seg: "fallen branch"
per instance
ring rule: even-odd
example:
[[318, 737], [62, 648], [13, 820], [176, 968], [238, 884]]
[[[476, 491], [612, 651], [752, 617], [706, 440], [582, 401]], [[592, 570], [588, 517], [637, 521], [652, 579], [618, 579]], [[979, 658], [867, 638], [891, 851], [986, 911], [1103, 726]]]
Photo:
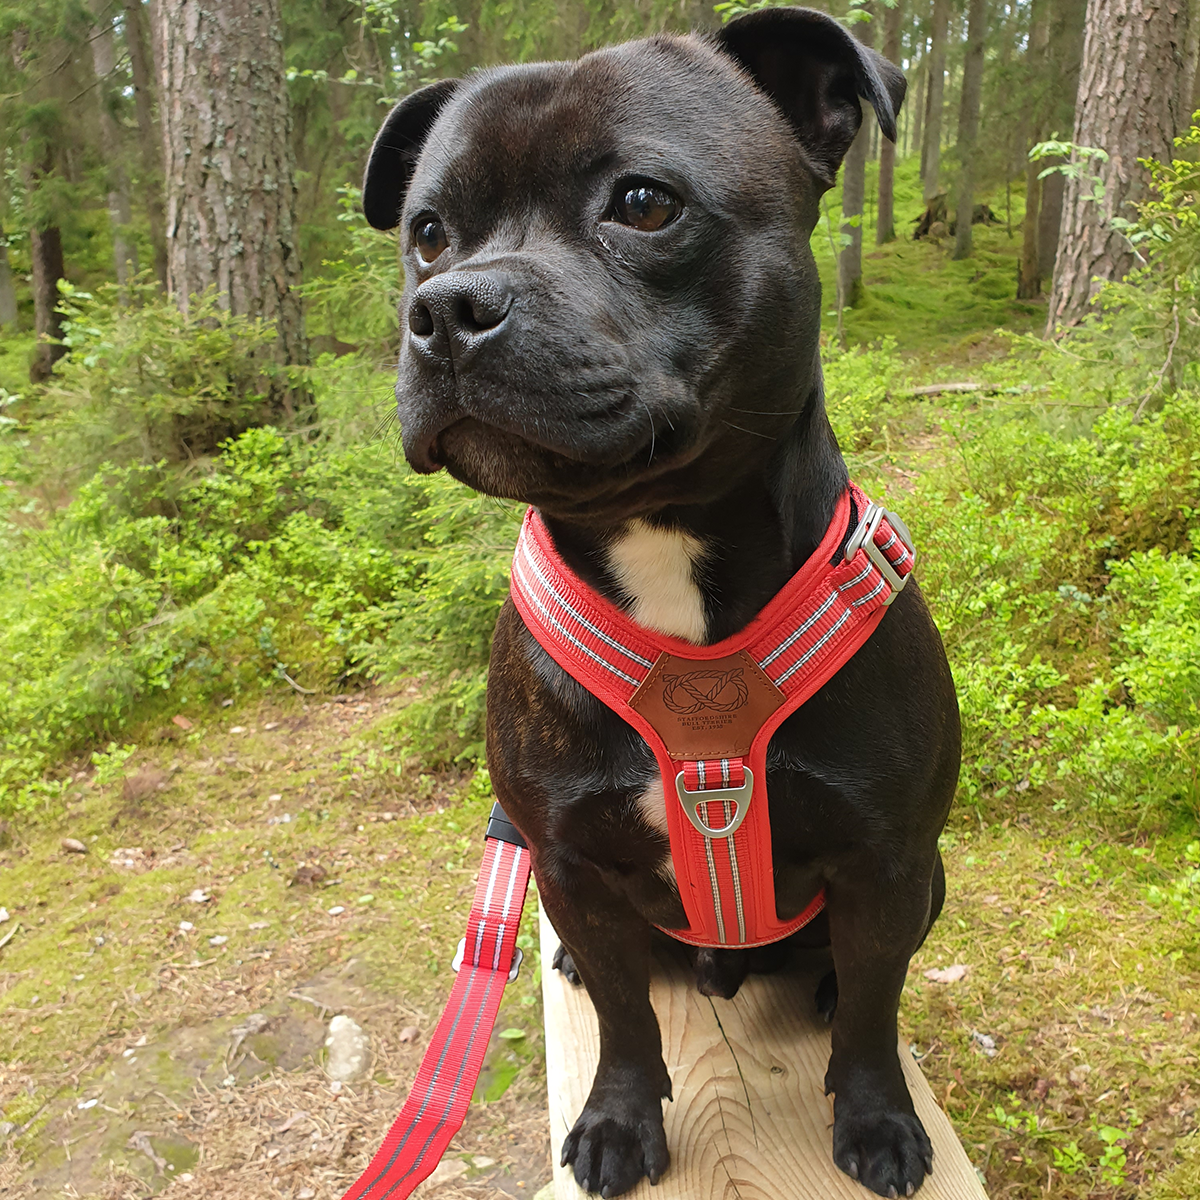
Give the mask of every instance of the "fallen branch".
[[1012, 393], [1023, 393], [1035, 390], [1033, 385], [1028, 384], [1010, 385], [991, 384], [971, 382], [950, 382], [924, 385], [898, 392], [897, 396], [903, 398], [913, 398], [952, 394], [979, 393], [989, 394]]

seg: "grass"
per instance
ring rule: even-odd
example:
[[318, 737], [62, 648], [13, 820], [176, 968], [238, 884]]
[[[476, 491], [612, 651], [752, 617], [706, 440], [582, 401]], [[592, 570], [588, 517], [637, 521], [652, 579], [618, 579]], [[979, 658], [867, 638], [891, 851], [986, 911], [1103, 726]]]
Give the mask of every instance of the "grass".
[[[17, 1195], [48, 1194], [70, 1184], [80, 1196], [134, 1195], [134, 1179], [156, 1190], [173, 1175], [193, 1177], [171, 1194], [241, 1197], [277, 1178], [319, 1182], [319, 1196], [337, 1196], [378, 1138], [415, 1070], [421, 1046], [400, 1041], [405, 1026], [430, 1030], [448, 986], [447, 956], [461, 933], [489, 797], [484, 779], [398, 770], [389, 728], [406, 695], [374, 692], [322, 704], [287, 698], [220, 712], [187, 732], [145, 729], [134, 752], [80, 771], [71, 807], [50, 827], [20, 829], [0, 856], [0, 901], [22, 929], [0, 954], [4, 1017], [0, 1095], [5, 1120], [27, 1128], [8, 1142], [0, 1177]], [[1195, 997], [1200, 961], [1193, 933], [1153, 898], [1182, 867], [1182, 838], [1122, 838], [1080, 816], [1022, 817], [988, 825], [964, 808], [954, 814], [943, 841], [949, 884], [947, 908], [911, 969], [900, 1021], [992, 1197], [1190, 1197], [1197, 1166], [1194, 1143], [1200, 1025]], [[486, 1080], [492, 1102], [477, 1105], [451, 1162], [492, 1162], [455, 1180], [463, 1195], [531, 1195], [547, 1176], [537, 954], [528, 920], [523, 937], [528, 965], [508, 994], [499, 1027], [522, 1035], [496, 1043]], [[338, 1097], [319, 1068], [323, 1024], [301, 994], [357, 1017], [375, 1041], [373, 1081]], [[253, 1011], [273, 1022], [237, 1070], [229, 1070], [230, 1034]], [[309, 1124], [274, 1134], [298, 1110], [322, 1116], [315, 1149]], [[957, 983], [932, 983], [924, 972], [955, 963], [968, 967]], [[148, 1129], [163, 1171], [129, 1141]], [[292, 882], [316, 863], [326, 874], [315, 883]], [[63, 836], [83, 841], [86, 855], [63, 850]], [[211, 898], [201, 904], [186, 899], [198, 887]]]
[[[277, 680], [239, 694], [231, 707], [196, 699], [180, 724], [165, 692], [105, 753], [56, 766], [72, 786], [38, 817], [0, 827], [0, 941], [20, 926], [0, 952], [0, 1188], [9, 1196], [139, 1197], [170, 1187], [172, 1196], [334, 1198], [351, 1182], [400, 1102], [449, 986], [448, 958], [461, 932], [489, 798], [485, 776], [415, 769], [394, 730], [416, 687], [301, 699]], [[1195, 821], [1140, 828], [1064, 802], [1067, 792], [1022, 779], [1004, 796], [956, 807], [943, 840], [949, 888], [945, 912], [911, 967], [900, 1024], [993, 1198], [1051, 1197], [1055, 1200], [1192, 1200], [1199, 1194], [1200, 960], [1195, 922], [1171, 899], [1196, 870]], [[976, 228], [976, 256], [955, 264], [947, 247], [903, 240], [865, 251], [865, 300], [844, 316], [851, 344], [892, 336], [911, 359], [912, 382], [996, 375], [1007, 342], [994, 333], [1040, 330], [1044, 308], [1013, 301], [1018, 241], [1002, 227]], [[522, 933], [527, 965], [507, 996], [480, 1097], [450, 1155], [445, 1197], [532, 1196], [548, 1177], [538, 958], [530, 925]], [[889, 403], [883, 438], [844, 436], [856, 477], [875, 493], [904, 494], [923, 471], [963, 452], [962, 438], [991, 418], [967, 398], [944, 406], [932, 401]], [[325, 1019], [338, 1010], [356, 1017], [372, 1037], [373, 1072], [366, 1082], [334, 1092], [321, 1067]], [[1092, 671], [1086, 636], [1035, 630], [1065, 670]], [[897, 172], [898, 227], [920, 210], [912, 161]], [[826, 333], [832, 333], [832, 252], [821, 228], [814, 242], [826, 290]], [[0, 386], [18, 357], [11, 344], [0, 358]], [[82, 841], [86, 854], [64, 849], [64, 837]], [[955, 965], [951, 983], [926, 976]], [[266, 1024], [240, 1035], [256, 1012]]]
[[[491, 802], [483, 777], [472, 787], [459, 772], [440, 776], [397, 773], [386, 731], [389, 715], [405, 698], [372, 693], [321, 705], [284, 701], [241, 710], [185, 734], [173, 725], [123, 760], [79, 771], [70, 809], [49, 826], [17, 830], [0, 857], [0, 900], [20, 930], [0, 954], [3, 1024], [0, 1092], [3, 1120], [22, 1128], [5, 1146], [0, 1178], [20, 1195], [54, 1193], [71, 1186], [80, 1196], [119, 1194], [136, 1179], [155, 1190], [204, 1161], [207, 1181], [237, 1167], [221, 1195], [248, 1195], [271, 1181], [250, 1168], [254, 1147], [237, 1129], [249, 1119], [272, 1125], [271, 1088], [274, 1108], [334, 1108], [324, 1150], [289, 1159], [307, 1177], [329, 1175], [328, 1194], [341, 1194], [395, 1113], [448, 989], [449, 961], [470, 901], [482, 828]], [[521, 936], [529, 966], [508, 990], [488, 1068], [480, 1104], [462, 1138], [523, 1196], [548, 1177], [542, 1121], [529, 1119], [544, 1106], [538, 955], [529, 926]], [[320, 1067], [324, 1025], [301, 995], [356, 1017], [374, 1039], [375, 1071], [369, 1084], [332, 1093]], [[231, 1071], [230, 1035], [251, 1011], [266, 1014], [268, 1029], [246, 1040], [249, 1057]], [[152, 1147], [168, 1166], [161, 1169], [129, 1140], [140, 1129], [153, 1130]], [[64, 836], [85, 844], [84, 855], [63, 849]], [[401, 1035], [410, 1025], [421, 1032], [415, 1045]]]

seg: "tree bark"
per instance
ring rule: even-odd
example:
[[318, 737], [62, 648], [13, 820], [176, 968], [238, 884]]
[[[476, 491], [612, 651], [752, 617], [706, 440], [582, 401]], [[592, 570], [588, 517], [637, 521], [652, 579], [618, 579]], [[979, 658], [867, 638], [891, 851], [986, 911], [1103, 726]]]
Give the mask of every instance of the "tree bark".
[[[1041, 180], [1040, 195], [1040, 207], [1038, 223], [1038, 259], [1040, 276], [1044, 280], [1053, 279], [1060, 235], [1066, 178], [1056, 172]], [[1060, 165], [1063, 160], [1047, 159], [1040, 164], [1043, 170], [1053, 165]]]
[[[1041, 182], [1038, 177], [1045, 164], [1026, 159], [1025, 213], [1021, 254], [1018, 266], [1017, 299], [1033, 299], [1041, 295], [1042, 274], [1039, 250], [1039, 210], [1041, 195]], [[1033, 0], [1030, 16], [1029, 47], [1026, 56], [1026, 94], [1037, 98], [1029, 120], [1030, 136], [1035, 144], [1045, 135], [1044, 104], [1039, 102], [1041, 92], [1048, 84], [1040, 75], [1044, 72], [1049, 38], [1049, 0]]]
[[915, 71], [914, 96], [910, 110], [911, 116], [910, 132], [906, 148], [906, 155], [920, 154], [922, 149], [923, 123], [925, 103], [925, 91], [928, 74], [928, 62], [926, 54], [922, 54]]
[[107, 201], [113, 244], [114, 269], [118, 285], [123, 291], [139, 269], [137, 252], [131, 229], [132, 215], [129, 181], [123, 161], [123, 134], [113, 107], [119, 102], [113, 79], [115, 56], [111, 14], [105, 0], [98, 0], [92, 5], [97, 17], [97, 27], [91, 39], [91, 45], [99, 95], [100, 128], [106, 152], [104, 157], [107, 165], [108, 183]]
[[926, 112], [922, 161], [923, 194], [926, 204], [939, 193], [939, 175], [945, 83], [947, 31], [950, 13], [950, 0], [933, 0], [929, 70], [926, 98]]
[[167, 289], [167, 258], [160, 145], [160, 134], [153, 116], [154, 91], [152, 65], [146, 50], [145, 17], [142, 0], [124, 0], [124, 37], [130, 60], [135, 112], [138, 129], [142, 176], [139, 189], [143, 193], [155, 263], [155, 272], [162, 287]]
[[[842, 200], [843, 222], [841, 228], [843, 245], [838, 257], [839, 287], [842, 303], [846, 307], [855, 307], [862, 298], [862, 223], [865, 194], [865, 169], [870, 146], [870, 131], [868, 122], [875, 119], [865, 115], [860, 128], [844, 160], [842, 184]], [[874, 18], [872, 13], [872, 20], [858, 23], [853, 30], [864, 45], [873, 45]]]
[[[186, 314], [195, 297], [213, 288], [227, 311], [273, 322], [276, 330], [275, 359], [282, 364], [305, 364], [308, 357], [299, 293], [300, 265], [294, 225], [295, 190], [278, 0], [162, 0], [159, 18], [160, 101], [167, 200], [168, 290]], [[291, 415], [297, 398], [285, 390], [271, 397], [275, 417]]]
[[2, 228], [0, 228], [0, 326], [16, 326], [18, 311], [12, 273], [8, 257], [8, 244]]
[[1186, 43], [1184, 50], [1184, 61], [1179, 84], [1177, 105], [1178, 121], [1176, 135], [1180, 136], [1190, 128], [1192, 116], [1196, 110], [1193, 104], [1197, 72], [1198, 58], [1200, 58], [1200, 12], [1197, 7], [1197, 0], [1190, 0], [1190, 18], [1188, 22]]
[[970, 0], [959, 123], [958, 154], [961, 166], [957, 203], [954, 260], [970, 257], [972, 250], [972, 222], [974, 203], [974, 184], [983, 71], [987, 13], [987, 0]]
[[57, 310], [58, 298], [57, 282], [64, 277], [64, 260], [60, 228], [56, 225], [50, 225], [42, 228], [34, 227], [30, 229], [30, 249], [32, 269], [32, 286], [35, 310], [35, 330], [38, 336], [37, 352], [30, 368], [30, 379], [35, 382], [42, 382], [51, 376], [54, 363], [64, 355], [66, 349], [56, 340], [62, 337], [61, 316]]
[[[881, 245], [895, 240], [894, 209], [894, 170], [896, 155], [896, 145], [885, 137], [880, 142], [876, 236], [876, 244]], [[896, 0], [895, 5], [887, 10], [885, 17], [883, 55], [893, 63], [900, 65], [901, 53], [901, 32], [902, 16], [900, 0]]]
[[1048, 335], [1076, 323], [1085, 315], [1102, 282], [1122, 278], [1137, 262], [1127, 237], [1111, 225], [1113, 217], [1131, 217], [1130, 203], [1145, 195], [1148, 175], [1137, 161], [1139, 157], [1169, 158], [1180, 117], [1180, 86], [1186, 52], [1189, 18], [1188, 6], [1178, 0], [1088, 0], [1073, 140], [1076, 145], [1102, 148], [1110, 155], [1106, 164], [1088, 160], [1084, 173], [1098, 176], [1106, 192], [1099, 203], [1092, 200], [1093, 185], [1091, 179], [1070, 179], [1066, 181], [1060, 241], [1047, 329]]

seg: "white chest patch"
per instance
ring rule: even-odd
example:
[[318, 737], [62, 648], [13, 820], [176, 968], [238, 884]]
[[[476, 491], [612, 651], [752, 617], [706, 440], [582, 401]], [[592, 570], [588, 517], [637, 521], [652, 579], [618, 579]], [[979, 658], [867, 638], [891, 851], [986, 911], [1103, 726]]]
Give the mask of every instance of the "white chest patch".
[[703, 642], [706, 629], [703, 598], [694, 578], [694, 565], [704, 556], [705, 546], [700, 540], [682, 531], [656, 528], [640, 518], [630, 522], [625, 532], [607, 550], [608, 566], [632, 602], [628, 608], [629, 615], [638, 623], [658, 632], [699, 644]]

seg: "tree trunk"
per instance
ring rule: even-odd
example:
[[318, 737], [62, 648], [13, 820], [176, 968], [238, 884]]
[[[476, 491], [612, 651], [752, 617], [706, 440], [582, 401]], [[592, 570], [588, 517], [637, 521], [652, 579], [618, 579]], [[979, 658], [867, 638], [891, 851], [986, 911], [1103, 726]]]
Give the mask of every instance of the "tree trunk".
[[[1033, 299], [1041, 295], [1042, 272], [1039, 250], [1039, 208], [1041, 196], [1041, 181], [1037, 178], [1045, 164], [1026, 160], [1025, 212], [1022, 247], [1018, 267], [1017, 299]], [[1030, 16], [1029, 46], [1025, 61], [1026, 95], [1039, 98], [1049, 82], [1041, 77], [1045, 69], [1049, 34], [1049, 0], [1033, 0]], [[1045, 105], [1035, 98], [1033, 112], [1029, 114], [1029, 130], [1033, 143], [1040, 141], [1045, 133]]]
[[92, 6], [97, 12], [97, 28], [91, 39], [93, 59], [99, 95], [100, 127], [105, 149], [109, 185], [107, 199], [112, 236], [115, 276], [122, 293], [139, 269], [136, 246], [131, 231], [132, 215], [129, 182], [123, 161], [123, 141], [122, 130], [114, 111], [118, 99], [112, 76], [116, 65], [111, 17], [103, 0]]
[[974, 205], [974, 184], [983, 71], [987, 13], [987, 0], [970, 0], [960, 111], [958, 152], [961, 168], [957, 201], [955, 249], [952, 257], [957, 260], [970, 257], [972, 250], [972, 221]]
[[1085, 315], [1102, 282], [1122, 278], [1137, 261], [1126, 236], [1111, 225], [1113, 217], [1131, 217], [1130, 203], [1146, 194], [1147, 174], [1138, 157], [1169, 158], [1180, 117], [1180, 78], [1185, 64], [1189, 8], [1178, 0], [1088, 0], [1073, 142], [1077, 145], [1103, 148], [1110, 156], [1106, 164], [1088, 160], [1084, 173], [1098, 176], [1105, 189], [1101, 202], [1092, 201], [1093, 185], [1091, 179], [1070, 179], [1066, 182], [1059, 250], [1047, 329], [1048, 335], [1076, 323]]
[[1179, 137], [1190, 128], [1192, 116], [1195, 111], [1193, 104], [1196, 80], [1198, 60], [1200, 56], [1200, 11], [1197, 7], [1197, 0], [1191, 0], [1190, 18], [1188, 23], [1186, 44], [1184, 50], [1184, 61], [1179, 84], [1177, 105], [1178, 123], [1176, 133]]
[[944, 104], [947, 32], [950, 10], [949, 0], [933, 0], [930, 55], [922, 163], [923, 194], [926, 203], [939, 193], [939, 179], [943, 108]]
[[164, 204], [162, 196], [163, 184], [160, 153], [160, 134], [153, 117], [153, 73], [146, 48], [145, 23], [142, 0], [124, 0], [124, 36], [130, 60], [135, 111], [138, 128], [142, 176], [139, 189], [144, 196], [155, 263], [155, 272], [163, 289], [167, 288], [167, 259]]
[[[864, 117], [858, 132], [844, 160], [842, 184], [842, 200], [843, 222], [841, 228], [843, 245], [838, 258], [839, 288], [843, 306], [853, 307], [860, 303], [862, 292], [862, 223], [865, 194], [865, 169], [870, 147], [870, 133], [868, 121], [875, 119]], [[873, 45], [874, 17], [869, 21], [860, 22], [855, 27], [855, 33], [864, 44]]]
[[41, 228], [30, 228], [30, 251], [32, 267], [32, 286], [35, 310], [35, 328], [38, 338], [36, 356], [30, 368], [30, 379], [35, 382], [42, 382], [51, 376], [54, 363], [65, 354], [65, 348], [57, 341], [62, 335], [61, 316], [57, 310], [58, 298], [57, 282], [64, 277], [64, 261], [60, 229], [56, 224]]
[[[305, 364], [308, 356], [299, 293], [300, 265], [294, 230], [295, 190], [278, 0], [227, 0], [215, 7], [198, 0], [162, 0], [159, 22], [162, 79], [161, 102], [167, 194], [168, 290], [185, 314], [196, 296], [215, 288], [220, 304], [232, 313], [271, 321], [276, 329], [275, 359], [282, 364]], [[292, 415], [298, 398], [286, 389], [271, 394], [271, 419]]]
[[[880, 245], [895, 240], [894, 209], [894, 169], [896, 154], [896, 144], [883, 137], [880, 143], [876, 243]], [[901, 29], [902, 17], [900, 0], [896, 0], [895, 5], [887, 10], [885, 17], [883, 56], [900, 66], [901, 56]]]
[[0, 228], [0, 327], [7, 326], [16, 327], [18, 312], [11, 268], [8, 259], [8, 244], [2, 228]]
[[[1053, 279], [1057, 255], [1062, 219], [1065, 184], [1064, 176], [1056, 172], [1041, 180], [1038, 228], [1038, 254], [1039, 272], [1042, 279]], [[1040, 164], [1043, 170], [1052, 165], [1060, 165], [1063, 160], [1047, 159]]]
[[910, 108], [911, 120], [909, 136], [906, 148], [906, 155], [920, 154], [922, 149], [923, 122], [925, 103], [925, 90], [928, 73], [928, 59], [923, 53], [915, 71], [915, 82], [913, 86], [913, 100]]

